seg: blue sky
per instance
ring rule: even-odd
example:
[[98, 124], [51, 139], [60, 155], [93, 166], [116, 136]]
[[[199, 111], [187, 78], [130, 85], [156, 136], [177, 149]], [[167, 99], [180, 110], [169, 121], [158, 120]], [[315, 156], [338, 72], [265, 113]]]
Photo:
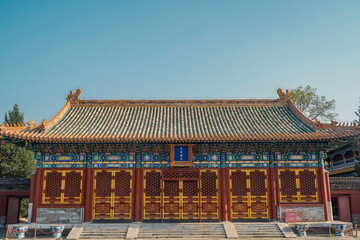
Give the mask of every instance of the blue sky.
[[300, 85], [309, 85], [318, 88], [318, 94], [337, 100], [338, 121], [352, 121], [355, 117], [354, 112], [359, 105], [360, 89], [360, 0], [334, 1], [328, 0], [240, 1], [185, 0], [163, 1], [99, 1], [56, 1], [0, 0], [0, 121], [16, 102], [25, 114], [25, 121], [34, 119], [37, 123], [44, 119], [49, 120], [63, 107], [68, 91], [82, 88], [82, 99], [161, 98], [276, 98], [276, 88], [290, 89]]

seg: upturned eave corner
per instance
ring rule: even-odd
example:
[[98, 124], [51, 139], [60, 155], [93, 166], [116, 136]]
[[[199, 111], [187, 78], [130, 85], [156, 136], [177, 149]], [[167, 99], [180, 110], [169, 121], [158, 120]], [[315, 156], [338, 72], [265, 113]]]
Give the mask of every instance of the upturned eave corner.
[[277, 91], [278, 96], [279, 96], [278, 100], [282, 103], [286, 105], [290, 102], [291, 102], [292, 98], [290, 93], [288, 89], [285, 90], [285, 92], [280, 88], [278, 88]]
[[290, 108], [294, 113], [297, 116], [305, 123], [315, 130], [316, 131], [321, 129], [322, 127], [321, 123], [319, 122], [315, 122], [311, 120], [302, 113], [295, 105], [292, 101], [293, 98], [290, 93], [288, 89], [285, 90], [285, 92], [280, 88], [277, 89], [277, 94], [279, 95], [279, 99], [278, 97], [279, 102]]
[[330, 123], [324, 123], [320, 121], [317, 117], [314, 121], [305, 116], [295, 105], [292, 100], [293, 98], [290, 93], [289, 90], [285, 90], [285, 92], [280, 88], [277, 89], [277, 93], [279, 96], [278, 101], [282, 104], [283, 104], [290, 108], [300, 119], [311, 127], [317, 132], [322, 129], [341, 130], [352, 130], [359, 131], [359, 136], [360, 134], [360, 123], [357, 124], [353, 123], [339, 122], [335, 120], [330, 119]]
[[70, 105], [74, 105], [79, 104], [81, 92], [80, 88], [79, 90], [78, 88], [74, 94], [71, 90], [66, 99], [67, 101], [65, 105], [56, 116], [49, 121], [47, 123], [45, 119], [41, 122], [41, 128], [42, 132], [46, 132], [48, 130], [58, 122], [64, 115], [69, 109], [72, 106]]
[[72, 104], [78, 104], [80, 99], [81, 92], [80, 88], [79, 90], [78, 88], [74, 94], [71, 90], [67, 97], [66, 100], [67, 98], [67, 102], [70, 102]]

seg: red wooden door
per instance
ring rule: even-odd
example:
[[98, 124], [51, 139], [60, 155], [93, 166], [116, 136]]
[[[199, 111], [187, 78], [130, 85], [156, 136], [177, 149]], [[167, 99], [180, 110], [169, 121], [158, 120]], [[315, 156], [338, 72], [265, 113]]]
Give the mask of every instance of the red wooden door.
[[339, 213], [340, 221], [351, 222], [351, 215], [350, 206], [349, 195], [342, 195], [338, 197], [338, 203]]
[[16, 197], [9, 197], [8, 202], [7, 214], [6, 221], [7, 224], [15, 224], [19, 222], [19, 214], [20, 202], [20, 198]]

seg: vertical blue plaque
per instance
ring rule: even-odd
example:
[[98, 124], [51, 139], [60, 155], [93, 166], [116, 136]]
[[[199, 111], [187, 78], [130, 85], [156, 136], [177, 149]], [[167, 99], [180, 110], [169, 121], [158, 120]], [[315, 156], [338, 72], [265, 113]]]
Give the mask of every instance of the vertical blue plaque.
[[177, 145], [172, 145], [171, 150], [171, 161], [170, 166], [173, 167], [192, 167], [192, 144], [187, 145], [185, 144]]
[[179, 162], [188, 161], [189, 159], [189, 151], [188, 146], [175, 146], [174, 149], [174, 160], [175, 162]]

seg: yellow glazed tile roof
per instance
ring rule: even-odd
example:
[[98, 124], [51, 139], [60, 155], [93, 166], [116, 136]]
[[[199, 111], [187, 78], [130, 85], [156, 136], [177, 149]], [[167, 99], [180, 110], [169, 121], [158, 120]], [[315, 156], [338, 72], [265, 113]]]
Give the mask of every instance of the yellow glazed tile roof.
[[291, 101], [289, 94], [278, 90], [279, 98], [272, 100], [184, 100], [83, 100], [79, 99], [81, 91], [77, 90], [75, 94], [69, 93], [67, 103], [64, 107], [51, 121], [38, 124], [28, 123], [29, 126], [0, 126], [0, 134], [9, 138], [41, 142], [174, 142], [215, 142], [224, 141], [228, 142], [247, 141], [318, 141], [358, 136], [360, 132], [359, 126], [341, 126], [335, 122], [331, 124], [324, 124], [317, 121], [313, 123], [298, 111]]

